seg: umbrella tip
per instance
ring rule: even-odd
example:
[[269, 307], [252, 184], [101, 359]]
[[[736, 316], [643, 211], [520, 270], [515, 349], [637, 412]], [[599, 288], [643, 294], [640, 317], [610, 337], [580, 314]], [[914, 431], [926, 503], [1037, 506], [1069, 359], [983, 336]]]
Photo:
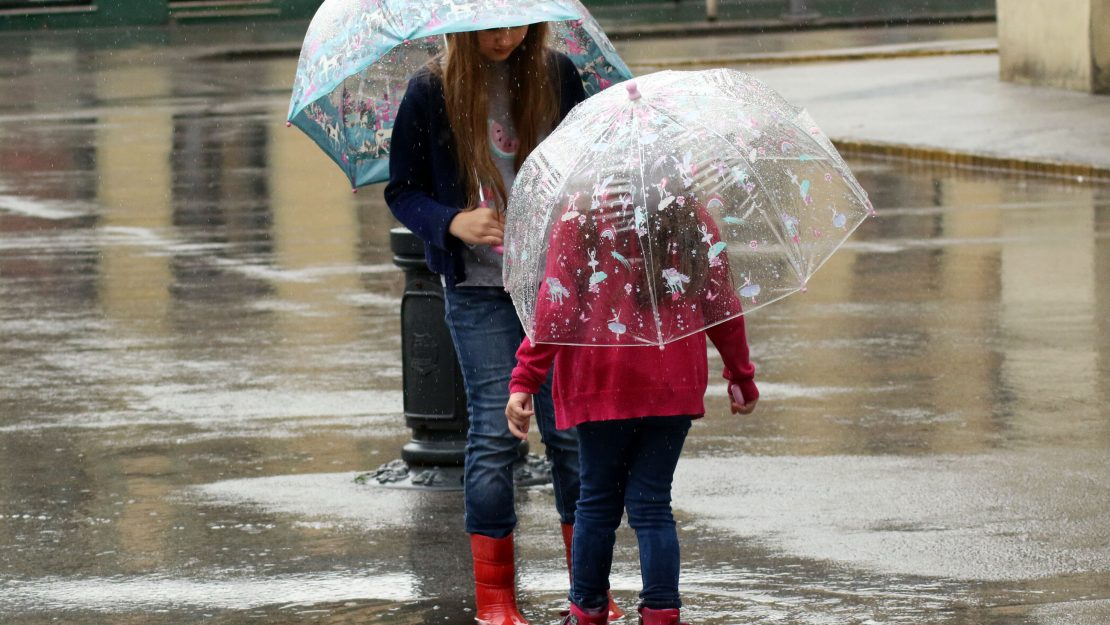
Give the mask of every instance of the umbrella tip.
[[635, 81], [634, 80], [630, 80], [625, 82], [625, 87], [628, 93], [629, 99], [634, 101], [641, 98], [641, 94], [639, 91]]

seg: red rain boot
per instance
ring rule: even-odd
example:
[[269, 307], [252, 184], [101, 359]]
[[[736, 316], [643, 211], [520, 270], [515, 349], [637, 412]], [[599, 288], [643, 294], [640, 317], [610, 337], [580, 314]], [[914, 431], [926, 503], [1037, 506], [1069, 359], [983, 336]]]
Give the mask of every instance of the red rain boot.
[[[565, 554], [568, 571], [568, 576], [572, 571], [572, 546], [573, 530], [574, 526], [571, 524], [562, 524], [561, 526], [563, 539], [565, 548]], [[608, 595], [608, 621], [613, 621], [623, 617], [624, 613], [614, 601], [610, 592]]]
[[481, 625], [530, 625], [517, 609], [515, 597], [515, 569], [513, 539], [511, 534], [505, 538], [497, 539], [475, 534], [470, 534], [476, 590], [475, 595], [477, 609], [476, 620]]
[[607, 625], [609, 620], [607, 608], [599, 608], [595, 610], [584, 610], [580, 608], [572, 603], [569, 612], [563, 621], [561, 625]]
[[679, 609], [671, 609], [657, 610], [644, 607], [639, 608], [641, 625], [688, 625], [684, 623], [680, 623]]

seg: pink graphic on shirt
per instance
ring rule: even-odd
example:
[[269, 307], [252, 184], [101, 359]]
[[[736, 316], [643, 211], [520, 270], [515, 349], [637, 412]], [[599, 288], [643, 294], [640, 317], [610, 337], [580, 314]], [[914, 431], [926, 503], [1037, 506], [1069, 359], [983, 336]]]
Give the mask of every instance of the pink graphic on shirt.
[[491, 147], [495, 155], [501, 158], [514, 158], [520, 143], [519, 139], [510, 136], [504, 127], [496, 121], [490, 120], [489, 125], [489, 134]]

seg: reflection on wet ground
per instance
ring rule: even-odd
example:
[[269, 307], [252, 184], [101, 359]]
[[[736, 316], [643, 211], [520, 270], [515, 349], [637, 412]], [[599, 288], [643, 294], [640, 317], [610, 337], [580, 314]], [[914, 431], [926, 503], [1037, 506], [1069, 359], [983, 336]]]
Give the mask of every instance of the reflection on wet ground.
[[[376, 489], [353, 484], [354, 474], [396, 458], [409, 433], [402, 424], [398, 320], [401, 274], [390, 262], [387, 232], [393, 223], [376, 187], [353, 195], [331, 163], [283, 120], [293, 60], [211, 63], [175, 61], [175, 48], [85, 50], [14, 46], [0, 63], [0, 612], [5, 623], [445, 623], [472, 623], [469, 563], [457, 494]], [[1083, 624], [1110, 620], [1110, 420], [1110, 187], [880, 161], [855, 161], [852, 165], [880, 211], [817, 276], [808, 292], [761, 311], [748, 322], [765, 395], [757, 416], [728, 417], [723, 386], [711, 385], [708, 418], [696, 424], [677, 479], [676, 503], [686, 566], [682, 583], [691, 623], [782, 623]], [[549, 489], [521, 492], [521, 587], [526, 612], [544, 623], [564, 605], [566, 578]], [[632, 606], [639, 583], [634, 540], [621, 533], [613, 582], [618, 599]]]

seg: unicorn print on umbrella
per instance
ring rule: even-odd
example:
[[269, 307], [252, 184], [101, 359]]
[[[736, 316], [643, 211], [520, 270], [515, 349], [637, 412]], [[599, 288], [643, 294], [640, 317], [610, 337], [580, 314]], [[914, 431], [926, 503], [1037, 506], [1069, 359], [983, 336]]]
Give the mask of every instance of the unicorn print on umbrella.
[[680, 272], [674, 268], [668, 268], [661, 271], [667, 288], [673, 300], [679, 299], [685, 292], [685, 285], [690, 282], [690, 277]]
[[565, 298], [570, 295], [569, 291], [561, 282], [558, 278], [550, 277], [546, 279], [546, 281], [548, 288], [548, 293], [550, 301], [557, 305], [562, 305]]

